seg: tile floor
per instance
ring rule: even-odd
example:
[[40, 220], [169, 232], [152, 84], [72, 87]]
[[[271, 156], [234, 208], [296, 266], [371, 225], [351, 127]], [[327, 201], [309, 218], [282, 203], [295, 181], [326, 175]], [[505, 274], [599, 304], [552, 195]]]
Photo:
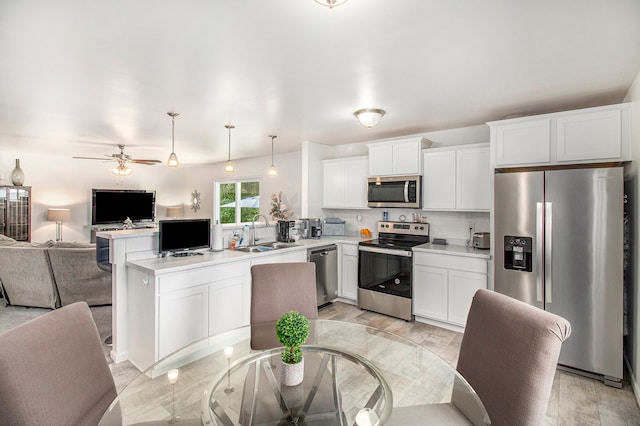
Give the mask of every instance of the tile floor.
[[[640, 410], [629, 384], [625, 381], [621, 390], [609, 387], [598, 381], [562, 371], [557, 371], [546, 416], [546, 425], [640, 425]], [[424, 346], [454, 366], [457, 361], [462, 334], [418, 322], [409, 322], [370, 312], [361, 310], [355, 306], [339, 302], [320, 309], [320, 318], [355, 322], [383, 329], [410, 339]], [[44, 309], [6, 307], [0, 302], [0, 333], [50, 310]], [[118, 391], [122, 390], [129, 382], [138, 375], [138, 370], [126, 361], [119, 364], [110, 363], [110, 366]], [[110, 334], [110, 313], [107, 307], [91, 308], [102, 338]], [[111, 348], [105, 344], [105, 355]]]

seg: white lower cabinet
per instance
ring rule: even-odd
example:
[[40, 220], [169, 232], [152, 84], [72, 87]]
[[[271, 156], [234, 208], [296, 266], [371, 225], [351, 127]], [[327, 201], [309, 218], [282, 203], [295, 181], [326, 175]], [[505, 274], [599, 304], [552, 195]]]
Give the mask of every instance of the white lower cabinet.
[[191, 343], [208, 336], [209, 306], [208, 291], [209, 285], [201, 285], [171, 292], [159, 296], [158, 317], [158, 356], [161, 358]]
[[340, 244], [341, 256], [339, 290], [339, 296], [343, 298], [351, 300], [357, 302], [358, 279], [358, 246], [354, 244]]
[[473, 296], [478, 289], [487, 287], [487, 263], [486, 259], [460, 256], [414, 252], [413, 279], [413, 310], [415, 316], [463, 327], [465, 326], [468, 313]]
[[241, 261], [222, 265], [199, 267], [179, 272], [155, 275], [133, 268], [128, 268], [129, 298], [129, 351], [128, 358], [137, 367], [142, 370], [178, 349], [208, 336], [249, 324], [251, 288], [249, 271], [250, 265], [248, 261]]

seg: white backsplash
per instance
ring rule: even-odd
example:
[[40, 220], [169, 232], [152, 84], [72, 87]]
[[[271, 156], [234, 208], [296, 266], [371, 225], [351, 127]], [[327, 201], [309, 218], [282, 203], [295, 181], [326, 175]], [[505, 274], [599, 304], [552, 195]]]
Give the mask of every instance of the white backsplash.
[[404, 214], [407, 222], [412, 222], [413, 213], [419, 213], [426, 218], [430, 226], [430, 238], [445, 238], [450, 245], [464, 245], [470, 237], [469, 228], [473, 228], [471, 232], [489, 232], [490, 222], [488, 212], [425, 211], [414, 209], [384, 209], [378, 208], [364, 210], [335, 210], [324, 209], [326, 217], [338, 217], [346, 221], [345, 228], [347, 235], [354, 236], [359, 235], [360, 229], [367, 228], [377, 237], [377, 222], [383, 220], [383, 210], [388, 212], [390, 221], [399, 221], [400, 216]]

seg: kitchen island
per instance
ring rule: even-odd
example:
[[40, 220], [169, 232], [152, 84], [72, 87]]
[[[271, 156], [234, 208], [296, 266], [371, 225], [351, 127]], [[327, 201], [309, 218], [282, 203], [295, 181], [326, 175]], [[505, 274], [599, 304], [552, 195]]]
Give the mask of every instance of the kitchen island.
[[112, 290], [113, 294], [112, 337], [113, 346], [110, 355], [115, 363], [129, 360], [139, 368], [145, 368], [182, 344], [186, 344], [196, 338], [249, 323], [250, 295], [250, 268], [253, 264], [299, 261], [306, 261], [307, 249], [342, 242], [353, 244], [361, 238], [347, 236], [300, 240], [294, 246], [262, 252], [248, 252], [227, 249], [219, 252], [204, 251], [202, 255], [182, 257], [160, 257], [157, 247], [158, 232], [155, 228], [98, 232], [97, 237], [109, 239], [109, 260], [112, 265]]

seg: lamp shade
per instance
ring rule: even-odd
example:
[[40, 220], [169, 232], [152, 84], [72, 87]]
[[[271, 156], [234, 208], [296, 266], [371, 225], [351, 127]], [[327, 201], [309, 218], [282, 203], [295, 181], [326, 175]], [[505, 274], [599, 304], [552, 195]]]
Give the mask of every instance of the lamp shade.
[[61, 222], [70, 220], [70, 210], [68, 209], [64, 209], [50, 208], [47, 212], [47, 221]]
[[179, 207], [167, 207], [166, 217], [181, 217], [183, 213], [183, 209], [180, 205]]

